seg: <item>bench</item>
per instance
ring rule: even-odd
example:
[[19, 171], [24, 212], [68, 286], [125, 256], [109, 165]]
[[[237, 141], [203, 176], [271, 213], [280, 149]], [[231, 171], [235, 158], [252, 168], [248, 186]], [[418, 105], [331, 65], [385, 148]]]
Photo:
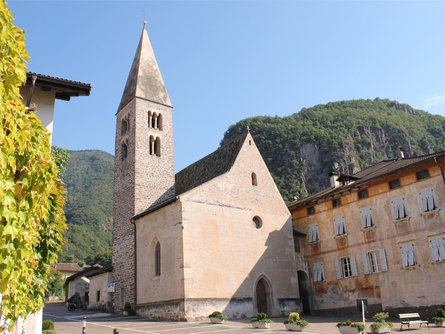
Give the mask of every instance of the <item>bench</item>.
[[408, 329], [412, 329], [409, 327], [413, 324], [415, 325], [420, 324], [419, 329], [421, 328], [422, 324], [426, 324], [428, 327], [429, 330], [429, 325], [428, 321], [424, 321], [420, 319], [420, 317], [419, 313], [407, 313], [405, 314], [399, 314], [399, 316], [401, 323], [401, 327], [400, 329], [401, 331], [403, 326], [408, 326]]

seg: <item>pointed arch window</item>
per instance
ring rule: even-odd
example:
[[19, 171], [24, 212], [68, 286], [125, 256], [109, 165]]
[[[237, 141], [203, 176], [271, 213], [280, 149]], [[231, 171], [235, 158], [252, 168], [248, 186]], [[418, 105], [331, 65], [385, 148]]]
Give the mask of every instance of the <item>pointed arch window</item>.
[[161, 144], [160, 139], [161, 138], [157, 137], [154, 144], [154, 153], [158, 156], [162, 155], [161, 154]]
[[151, 111], [149, 111], [148, 114], [148, 127], [151, 128], [152, 126], [152, 119], [153, 115]]
[[162, 114], [158, 114], [157, 123], [157, 128], [160, 130], [162, 130], [163, 126], [163, 119]]
[[257, 178], [256, 173], [252, 172], [251, 177], [252, 181], [252, 185], [256, 186], [258, 185], [257, 180]]
[[124, 141], [121, 145], [121, 159], [124, 160], [126, 159], [128, 151], [127, 145]]
[[161, 274], [161, 249], [160, 244], [161, 243], [157, 242], [155, 248], [155, 276], [160, 276]]
[[156, 129], [157, 127], [157, 113], [153, 113], [152, 115], [151, 122], [151, 128], [152, 128]]
[[129, 128], [129, 124], [127, 119], [124, 118], [121, 123], [121, 133], [122, 135], [126, 133], [127, 132]]
[[150, 136], [149, 139], [149, 154], [152, 155], [154, 154], [155, 150], [155, 141], [153, 136]]

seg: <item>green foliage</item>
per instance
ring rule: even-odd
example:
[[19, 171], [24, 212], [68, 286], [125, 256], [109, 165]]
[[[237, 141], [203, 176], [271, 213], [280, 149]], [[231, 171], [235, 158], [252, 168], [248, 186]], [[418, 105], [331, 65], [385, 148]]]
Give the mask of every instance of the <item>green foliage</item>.
[[384, 322], [389, 316], [388, 312], [382, 312], [378, 313], [373, 316], [373, 320], [376, 322]]
[[228, 319], [227, 315], [224, 314], [218, 311], [215, 311], [207, 317], [212, 318], [216, 318], [222, 320], [226, 320]]
[[445, 118], [437, 115], [431, 115], [423, 111], [414, 109], [408, 105], [385, 99], [377, 98], [373, 100], [355, 100], [334, 102], [303, 109], [298, 113], [285, 117], [258, 116], [242, 120], [229, 128], [224, 135], [222, 144], [243, 132], [249, 126], [255, 141], [286, 203], [292, 201], [294, 196], [301, 198], [330, 186], [328, 173], [335, 170], [341, 173], [350, 174], [385, 159], [397, 157], [397, 148], [402, 145], [406, 154], [410, 156], [426, 154], [444, 150], [444, 138]]
[[265, 313], [257, 313], [257, 316], [252, 318], [251, 318], [250, 322], [268, 323], [274, 322], [266, 317], [268, 317], [269, 316]]
[[358, 322], [354, 322], [349, 319], [348, 320], [344, 322], [340, 322], [335, 325], [338, 327], [347, 326], [357, 328], [358, 332], [360, 333], [365, 330], [365, 325], [362, 323]]
[[371, 324], [370, 327], [371, 331], [374, 333], [378, 333], [381, 329], [386, 327], [387, 328], [392, 329], [393, 327], [393, 323], [384, 321], [380, 321], [382, 322], [376, 322]]
[[125, 302], [123, 310], [125, 313], [126, 311], [129, 316], [131, 316], [136, 315], [133, 309], [132, 308], [131, 303], [129, 302]]
[[445, 318], [445, 310], [441, 308], [438, 308], [436, 312], [436, 316], [438, 317]]
[[42, 330], [46, 330], [53, 329], [55, 328], [55, 324], [53, 320], [44, 320], [42, 323]]
[[47, 330], [42, 331], [42, 334], [56, 334], [56, 331], [54, 330], [49, 329]]
[[63, 175], [66, 169], [66, 165], [69, 159], [69, 155], [67, 150], [66, 149], [60, 148], [57, 146], [53, 146], [51, 152], [54, 159], [56, 165], [57, 165], [59, 172], [58, 176], [60, 179]]
[[93, 150], [85, 151], [68, 151], [69, 158], [63, 179], [67, 192], [67, 202], [64, 208], [67, 219], [68, 230], [65, 235], [66, 242], [59, 256], [61, 262], [74, 262], [91, 265], [97, 263], [105, 265], [111, 262], [112, 225], [113, 203], [113, 181], [114, 157], [106, 152]]
[[6, 7], [5, 0], [0, 0], [0, 123], [0, 215], [0, 276], [1, 312], [11, 330], [18, 317], [38, 310], [43, 304], [42, 298], [47, 287], [47, 279], [51, 266], [56, 260], [63, 239], [62, 234], [65, 228], [65, 218], [62, 209], [64, 202], [64, 192], [61, 181], [57, 178], [58, 170], [50, 151], [50, 136], [36, 115], [22, 104], [19, 88], [26, 82], [26, 63], [28, 56], [25, 47], [24, 32], [12, 24], [12, 15]]
[[441, 308], [438, 308], [436, 312], [436, 317], [433, 317], [432, 320], [433, 322], [438, 323], [444, 323], [445, 321], [445, 310]]
[[283, 323], [290, 323], [295, 324], [303, 328], [307, 327], [309, 324], [307, 321], [300, 319], [300, 317], [299, 313], [295, 312], [293, 312], [289, 314], [288, 319]]
[[46, 295], [47, 297], [51, 296], [55, 296], [59, 297], [60, 300], [65, 300], [65, 289], [64, 287], [65, 281], [59, 273], [53, 269], [52, 269], [49, 275], [48, 276], [48, 289]]

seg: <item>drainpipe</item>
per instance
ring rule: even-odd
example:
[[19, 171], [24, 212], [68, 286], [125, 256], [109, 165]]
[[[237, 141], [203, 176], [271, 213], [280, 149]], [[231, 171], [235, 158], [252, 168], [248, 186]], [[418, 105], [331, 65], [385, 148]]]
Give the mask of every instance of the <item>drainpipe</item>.
[[440, 165], [440, 163], [438, 161], [437, 157], [434, 157], [434, 161], [439, 167], [441, 171], [442, 178], [445, 185], [445, 178], [444, 169], [442, 165]]
[[137, 248], [136, 229], [135, 220], [132, 218], [130, 218], [130, 223], [133, 224], [134, 228], [134, 304], [133, 304], [135, 309], [136, 309], [137, 295]]

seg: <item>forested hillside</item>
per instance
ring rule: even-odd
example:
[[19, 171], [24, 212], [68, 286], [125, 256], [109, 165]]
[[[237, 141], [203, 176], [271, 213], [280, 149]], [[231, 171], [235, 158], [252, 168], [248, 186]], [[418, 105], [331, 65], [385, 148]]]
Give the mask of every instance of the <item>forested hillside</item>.
[[335, 102], [303, 109], [299, 112], [286, 117], [277, 117], [261, 116], [245, 119], [233, 125], [227, 130], [221, 143], [223, 144], [249, 127], [254, 139], [284, 198], [289, 203], [296, 195], [299, 199], [329, 186], [328, 172], [333, 171], [350, 174], [382, 160], [397, 157], [397, 149], [400, 145], [407, 156], [419, 155], [444, 150], [445, 118], [412, 108], [408, 105], [385, 99], [377, 99], [371, 100], [355, 100]]
[[66, 242], [59, 257], [59, 262], [78, 262], [91, 264], [97, 262], [105, 262], [111, 260], [112, 217], [113, 203], [113, 179], [114, 157], [106, 152], [95, 150], [88, 150], [84, 151], [67, 151], [70, 157], [63, 178], [67, 192], [67, 200], [64, 210], [66, 215], [68, 228], [65, 234]]

